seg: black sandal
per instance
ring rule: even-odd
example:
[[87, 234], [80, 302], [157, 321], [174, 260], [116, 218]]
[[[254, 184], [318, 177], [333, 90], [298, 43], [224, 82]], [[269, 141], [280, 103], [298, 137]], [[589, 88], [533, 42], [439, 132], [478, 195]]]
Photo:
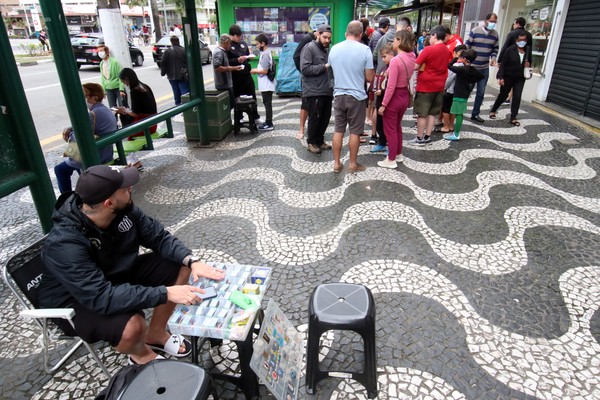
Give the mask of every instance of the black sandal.
[[514, 120], [511, 120], [510, 122], [513, 126], [518, 127], [520, 126], [519, 120], [518, 122], [515, 118]]
[[489, 119], [494, 120], [496, 119], [496, 112], [490, 112], [489, 117]]

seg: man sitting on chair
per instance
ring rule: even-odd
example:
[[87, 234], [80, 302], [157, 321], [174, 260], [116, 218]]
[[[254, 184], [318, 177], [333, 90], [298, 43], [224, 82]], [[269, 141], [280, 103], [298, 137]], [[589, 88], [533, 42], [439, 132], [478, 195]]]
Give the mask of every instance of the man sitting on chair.
[[[195, 292], [202, 293], [201, 289], [187, 285], [191, 273], [195, 281], [200, 277], [218, 280], [224, 279], [224, 273], [200, 262], [182, 242], [165, 230], [161, 224], [143, 213], [131, 200], [131, 187], [139, 181], [139, 172], [134, 168], [123, 169], [98, 164], [81, 173], [74, 192], [65, 193], [58, 199], [53, 217], [54, 225], [46, 238], [42, 254], [44, 271], [39, 293], [40, 306], [47, 308], [66, 307], [75, 309], [74, 323], [76, 331], [59, 319], [56, 323], [66, 332], [80, 337], [87, 342], [108, 341], [118, 352], [129, 354], [131, 363], [143, 364], [155, 359], [157, 351], [177, 357], [188, 356], [191, 351], [191, 343], [179, 335], [170, 335], [166, 330], [166, 324], [176, 304], [194, 304], [201, 301]], [[151, 321], [147, 328], [142, 309], [155, 307]], [[153, 251], [142, 255], [138, 255], [140, 245]]]

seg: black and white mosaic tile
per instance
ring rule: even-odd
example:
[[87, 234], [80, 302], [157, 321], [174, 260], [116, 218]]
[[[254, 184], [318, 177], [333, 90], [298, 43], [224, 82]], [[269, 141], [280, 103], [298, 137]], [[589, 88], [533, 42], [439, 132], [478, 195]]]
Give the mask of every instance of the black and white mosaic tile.
[[[395, 171], [376, 167], [383, 154], [371, 154], [369, 145], [360, 146], [359, 161], [369, 167], [365, 172], [333, 174], [332, 152], [315, 155], [306, 151], [306, 142], [297, 139], [299, 98], [274, 99], [274, 131], [253, 136], [243, 132], [205, 150], [185, 141], [182, 120], [174, 119], [176, 138], [157, 140], [154, 151], [139, 154], [147, 170], [134, 190], [134, 200], [205, 260], [272, 266], [274, 277], [266, 298], [274, 298], [301, 332], [306, 333], [308, 299], [314, 287], [323, 282], [353, 282], [369, 286], [377, 302], [378, 381], [380, 399], [600, 399], [600, 149], [600, 137], [523, 105], [520, 128], [507, 123], [508, 109], [500, 109], [497, 120], [475, 125], [466, 117], [460, 141], [449, 143], [436, 134], [429, 146], [416, 146], [408, 142], [415, 136], [414, 117], [407, 115], [404, 121], [404, 161]], [[53, 377], [41, 369], [41, 354], [35, 345], [40, 333], [15, 314], [19, 308], [1, 283], [0, 399], [91, 399], [106, 383], [106, 378], [83, 351]], [[29, 191], [23, 190], [0, 200], [0, 262], [42, 236]], [[329, 332], [322, 337], [321, 362], [324, 368], [360, 370], [363, 356], [359, 337], [345, 332]], [[366, 399], [366, 390], [355, 381], [331, 378], [319, 384], [317, 396], [305, 395], [303, 377], [299, 398]], [[227, 341], [219, 348], [205, 349], [202, 360], [206, 368], [226, 371], [238, 369], [235, 348]], [[126, 358], [104, 346], [101, 356], [113, 372], [126, 364]], [[219, 387], [224, 399], [244, 398], [233, 386], [226, 384]], [[47, 154], [48, 172], [60, 158], [59, 149]], [[488, 94], [482, 109], [490, 108], [494, 98]], [[329, 139], [334, 129], [331, 122], [325, 137]], [[347, 160], [347, 137], [342, 155]], [[260, 397], [270, 398], [263, 386]]]

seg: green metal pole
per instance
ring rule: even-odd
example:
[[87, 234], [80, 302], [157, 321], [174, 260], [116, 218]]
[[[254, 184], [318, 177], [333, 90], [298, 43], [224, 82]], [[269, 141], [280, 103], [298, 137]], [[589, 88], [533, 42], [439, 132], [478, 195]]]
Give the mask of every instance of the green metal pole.
[[185, 0], [185, 9], [186, 17], [184, 20], [184, 29], [186, 44], [185, 46], [188, 59], [188, 69], [190, 77], [190, 99], [200, 98], [202, 100], [198, 107], [197, 115], [200, 132], [200, 145], [206, 145], [210, 144], [210, 139], [208, 129], [208, 121], [206, 113], [206, 106], [201, 59], [198, 38], [198, 27], [196, 15], [196, 7], [195, 0]]
[[73, 54], [65, 18], [60, 0], [40, 0], [43, 15], [52, 43], [53, 56], [66, 103], [67, 109], [76, 138], [81, 155], [83, 167], [86, 168], [100, 163], [99, 155], [95, 145], [95, 141], [82, 89], [81, 84]]
[[[52, 226], [51, 218], [54, 204], [56, 200], [39, 140], [13, 54], [5, 26], [0, 17], [0, 51], [3, 55], [0, 59], [0, 69], [3, 75], [1, 86], [4, 93], [11, 94], [5, 100], [7, 104], [3, 104], [2, 112], [6, 115], [14, 129], [10, 134], [15, 136], [12, 138], [17, 148], [17, 157], [22, 159], [17, 162], [36, 176], [30, 183], [30, 190], [44, 233], [48, 232]], [[14, 179], [16, 184], [26, 184], [29, 180], [24, 176], [25, 180], [19, 183], [19, 179]], [[18, 190], [20, 187], [15, 186], [13, 190]], [[3, 158], [2, 162], [9, 162]]]

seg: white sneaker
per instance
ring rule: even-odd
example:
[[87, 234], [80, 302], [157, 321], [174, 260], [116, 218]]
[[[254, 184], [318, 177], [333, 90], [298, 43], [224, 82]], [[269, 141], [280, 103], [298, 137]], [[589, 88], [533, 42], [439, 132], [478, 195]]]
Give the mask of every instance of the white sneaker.
[[383, 160], [378, 162], [378, 166], [385, 168], [393, 169], [397, 168], [397, 162], [395, 161], [390, 161], [387, 157]]
[[403, 161], [403, 155], [401, 154], [399, 155], [397, 155], [395, 161], [398, 163], [402, 163]]

